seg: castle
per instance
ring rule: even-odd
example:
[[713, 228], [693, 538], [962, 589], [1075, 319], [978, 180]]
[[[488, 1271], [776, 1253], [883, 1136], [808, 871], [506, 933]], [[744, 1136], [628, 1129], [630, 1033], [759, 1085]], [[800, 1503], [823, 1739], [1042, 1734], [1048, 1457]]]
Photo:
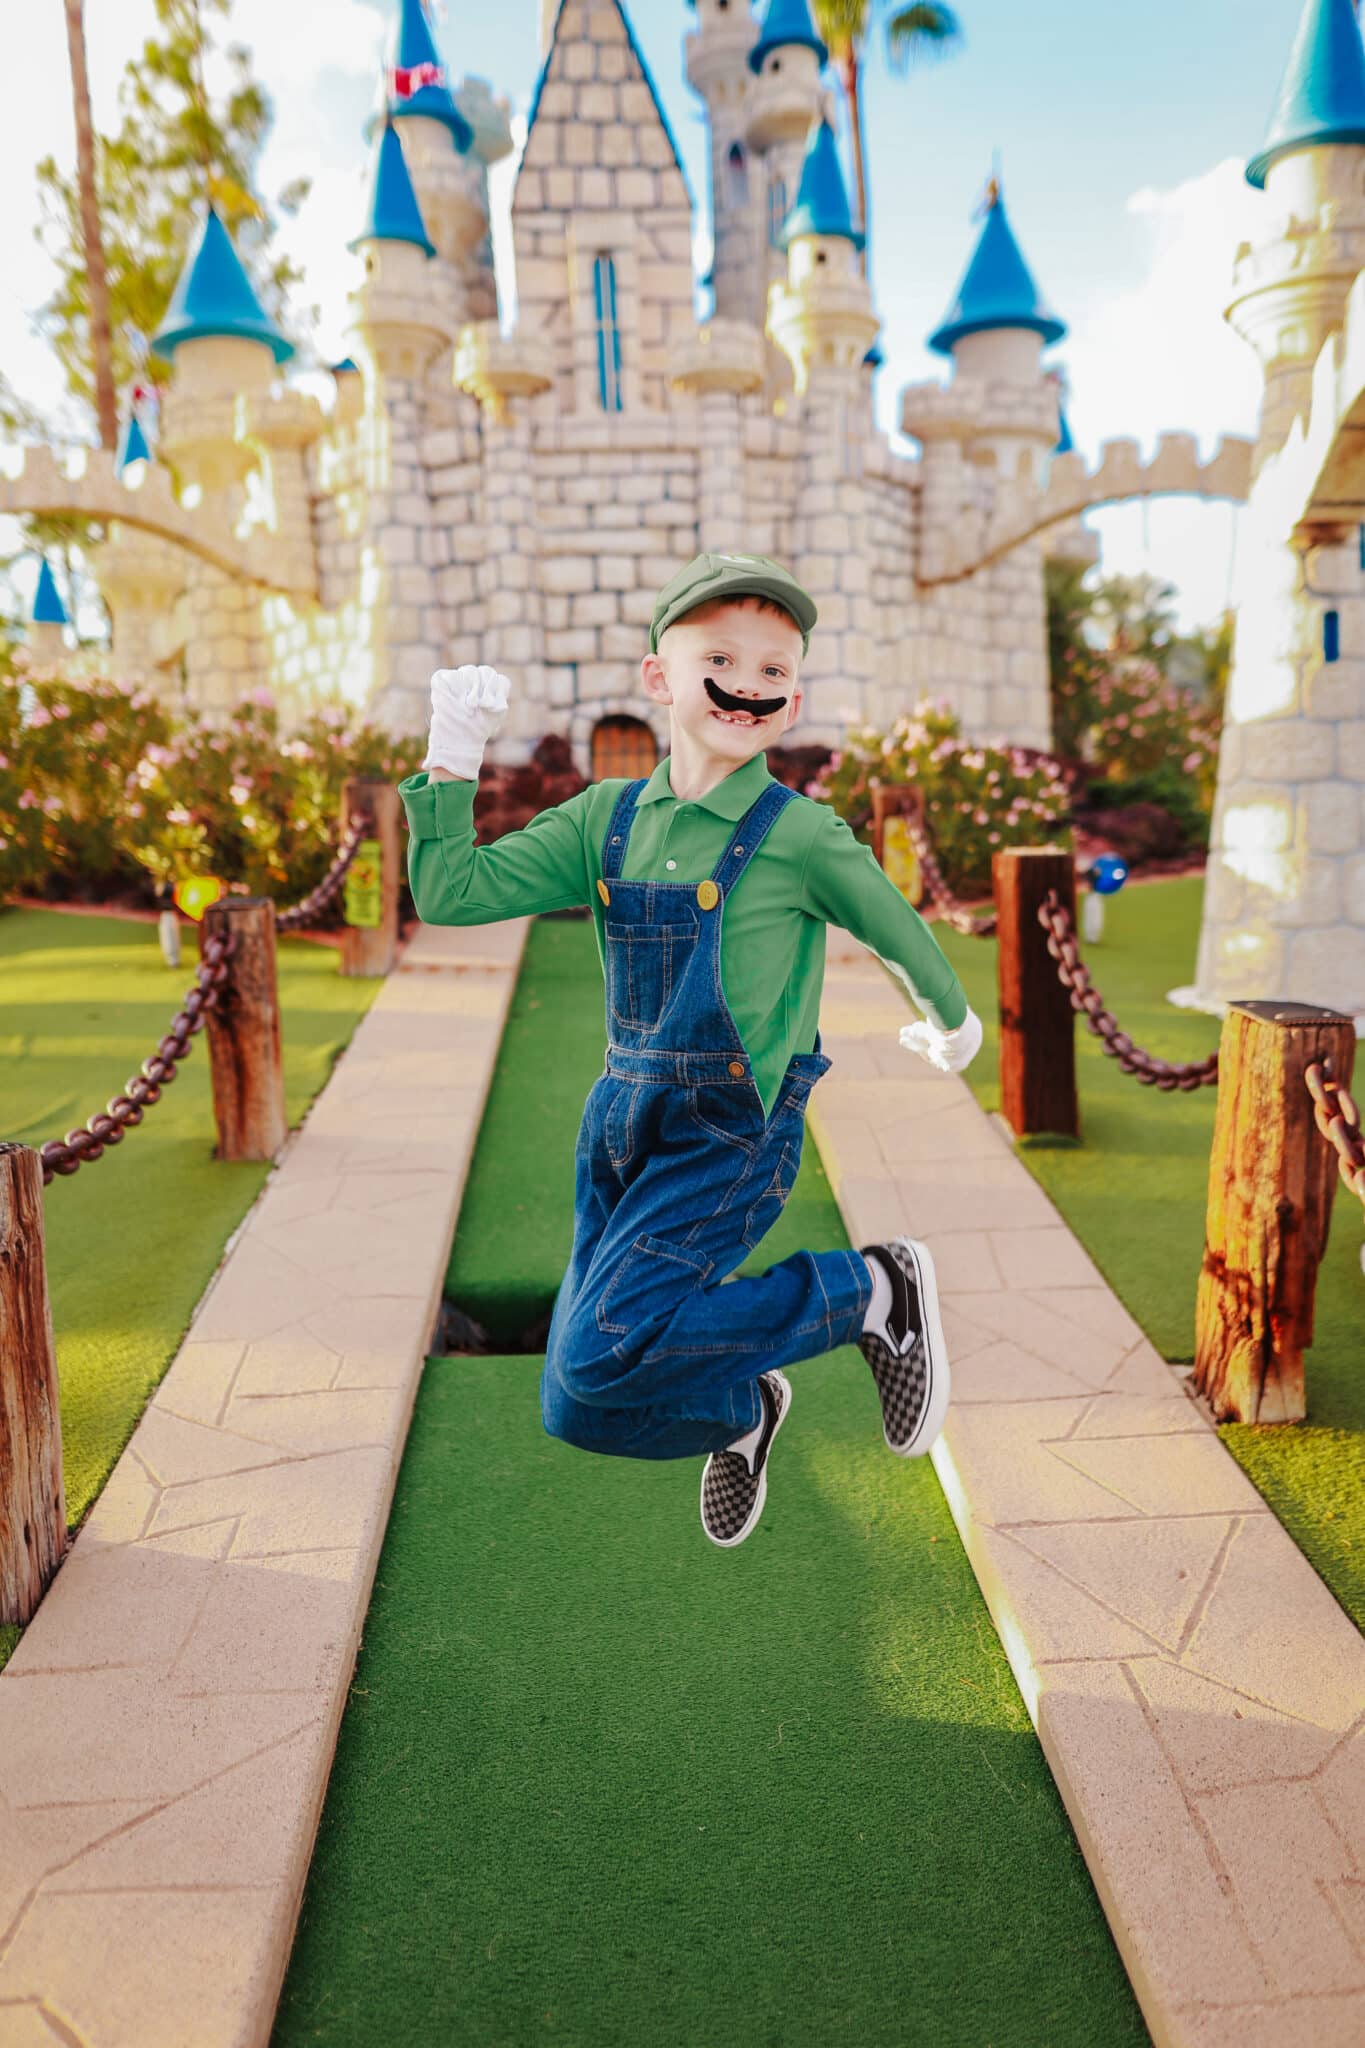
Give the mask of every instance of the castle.
[[692, 255], [696, 202], [621, 0], [541, 0], [542, 59], [511, 206], [519, 318], [500, 331], [488, 228], [487, 166], [511, 148], [505, 109], [478, 80], [451, 89], [420, 0], [396, 0], [396, 39], [366, 216], [353, 242], [365, 262], [330, 411], [280, 376], [292, 345], [263, 311], [221, 224], [210, 210], [153, 347], [175, 366], [154, 460], [92, 453], [76, 474], [33, 449], [19, 478], [0, 481], [0, 510], [82, 510], [111, 523], [94, 565], [113, 620], [117, 664], [184, 706], [211, 713], [264, 682], [288, 711], [339, 694], [397, 731], [424, 732], [434, 667], [488, 661], [516, 679], [511, 709], [490, 758], [520, 762], [547, 729], [564, 733], [584, 776], [647, 773], [667, 744], [666, 710], [641, 696], [637, 676], [655, 591], [696, 551], [740, 547], [788, 562], [820, 606], [793, 740], [838, 745], [851, 719], [886, 726], [924, 693], [948, 700], [968, 737], [1050, 745], [1043, 561], [1096, 558], [1086, 508], [1165, 491], [1247, 500], [1238, 629], [1196, 984], [1182, 998], [1208, 1008], [1235, 996], [1284, 993], [1365, 1012], [1365, 543], [1356, 549], [1351, 407], [1365, 402], [1365, 341], [1354, 283], [1365, 255], [1365, 58], [1349, 0], [1307, 0], [1267, 145], [1247, 170], [1273, 203], [1266, 242], [1239, 255], [1232, 319], [1264, 359], [1268, 394], [1257, 444], [1227, 439], [1202, 463], [1191, 435], [1165, 434], [1147, 462], [1131, 440], [1108, 441], [1092, 473], [1071, 447], [1046, 349], [1067, 331], [1034, 282], [997, 182], [934, 347], [949, 360], [949, 378], [904, 389], [898, 419], [920, 452], [904, 453], [873, 422], [878, 323], [859, 258], [809, 0], [694, 0], [685, 71], [709, 118], [713, 312], [697, 320]]

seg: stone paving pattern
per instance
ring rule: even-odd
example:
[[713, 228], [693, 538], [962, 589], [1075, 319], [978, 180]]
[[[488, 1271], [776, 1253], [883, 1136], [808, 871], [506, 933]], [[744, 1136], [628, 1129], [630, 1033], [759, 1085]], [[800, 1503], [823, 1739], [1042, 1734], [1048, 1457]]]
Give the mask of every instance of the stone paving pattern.
[[[471, 929], [419, 929], [237, 1235], [176, 1357], [0, 1681], [0, 2035], [2, 2048], [267, 2048], [418, 1381], [435, 1323], [459, 1201], [530, 921]], [[934, 1462], [1158, 2048], [1356, 2048], [1365, 2027], [1365, 1645], [960, 1077], [937, 1074], [898, 1045], [906, 998], [870, 953], [831, 929], [821, 1033], [835, 1064], [813, 1094], [809, 1121], [854, 1244], [907, 1230], [934, 1249], [955, 1397]]]
[[264, 2048], [269, 2039], [418, 1384], [435, 1326], [458, 1208], [529, 924], [525, 919], [469, 930], [418, 927], [234, 1239], [182, 1345], [0, 1679], [0, 2048]]
[[944, 1433], [930, 1455], [1063, 1798], [1148, 2025], [1159, 2048], [1357, 2048], [1365, 2038], [1365, 1642], [1184, 1390], [1184, 1376], [1161, 1359], [962, 1077], [940, 1074], [898, 1045], [907, 1002], [876, 959], [845, 934], [829, 931], [821, 1039], [834, 1064], [812, 1095], [808, 1120], [854, 1244], [905, 1231], [928, 1242], [934, 1257], [954, 1394]]

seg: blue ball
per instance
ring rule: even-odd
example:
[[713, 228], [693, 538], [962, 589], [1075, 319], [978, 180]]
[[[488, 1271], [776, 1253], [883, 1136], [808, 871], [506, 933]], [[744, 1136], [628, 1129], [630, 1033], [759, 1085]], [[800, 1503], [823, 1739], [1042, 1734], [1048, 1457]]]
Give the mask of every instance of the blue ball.
[[1101, 895], [1116, 893], [1121, 887], [1128, 874], [1127, 865], [1120, 859], [1111, 855], [1101, 855], [1093, 862], [1089, 877], [1092, 890]]

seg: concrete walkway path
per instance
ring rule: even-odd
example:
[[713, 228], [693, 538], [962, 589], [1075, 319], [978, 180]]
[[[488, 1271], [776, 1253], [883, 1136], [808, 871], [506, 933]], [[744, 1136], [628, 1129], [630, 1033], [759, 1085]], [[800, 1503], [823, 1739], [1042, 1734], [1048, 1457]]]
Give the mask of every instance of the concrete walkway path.
[[[416, 933], [227, 1252], [182, 1347], [0, 1681], [0, 2048], [266, 2048], [413, 1403], [434, 1327], [457, 1211], [529, 922]], [[896, 1043], [906, 999], [872, 955], [831, 930], [821, 1031], [835, 1064], [813, 1094], [809, 1121], [854, 1243], [906, 1230], [929, 1240], [939, 1275], [956, 1398], [933, 1460], [1079, 1837], [1152, 2034], [1162, 2048], [1354, 2048], [1365, 2032], [1365, 1645], [960, 1078], [935, 1074]]]

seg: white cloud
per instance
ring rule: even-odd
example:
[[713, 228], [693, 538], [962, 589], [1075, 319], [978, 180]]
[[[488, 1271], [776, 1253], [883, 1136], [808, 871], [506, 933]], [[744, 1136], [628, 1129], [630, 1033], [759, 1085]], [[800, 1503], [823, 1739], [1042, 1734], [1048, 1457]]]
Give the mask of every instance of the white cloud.
[[[1098, 298], [1080, 310], [1062, 347], [1070, 389], [1068, 415], [1072, 436], [1090, 464], [1097, 460], [1101, 441], [1120, 436], [1135, 438], [1146, 455], [1162, 430], [1191, 432], [1206, 459], [1223, 433], [1255, 438], [1263, 385], [1260, 364], [1222, 316], [1232, 293], [1232, 262], [1238, 243], [1265, 234], [1265, 196], [1246, 184], [1240, 159], [1225, 159], [1207, 172], [1167, 189], [1144, 187], [1130, 196], [1126, 211], [1151, 227], [1147, 272], [1132, 289]], [[1213, 620], [1228, 600], [1237, 513], [1225, 502], [1161, 498], [1092, 513], [1087, 522], [1101, 535], [1103, 573], [1153, 573], [1176, 584], [1179, 596], [1177, 615], [1182, 629]]]

